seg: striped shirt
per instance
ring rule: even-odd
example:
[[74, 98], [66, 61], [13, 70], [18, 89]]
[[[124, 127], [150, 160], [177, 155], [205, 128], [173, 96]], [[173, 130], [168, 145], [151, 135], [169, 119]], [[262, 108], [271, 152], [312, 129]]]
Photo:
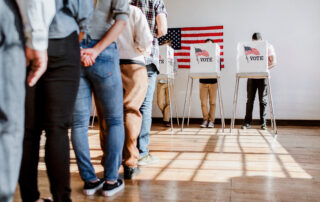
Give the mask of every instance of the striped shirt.
[[167, 15], [166, 9], [163, 0], [131, 0], [131, 5], [135, 6], [141, 9], [143, 13], [146, 17], [152, 34], [154, 38], [152, 44], [151, 52], [150, 56], [145, 57], [146, 63], [146, 65], [153, 64], [157, 67], [158, 71], [159, 69], [159, 45], [157, 37], [157, 33], [156, 16], [162, 13], [166, 15]]

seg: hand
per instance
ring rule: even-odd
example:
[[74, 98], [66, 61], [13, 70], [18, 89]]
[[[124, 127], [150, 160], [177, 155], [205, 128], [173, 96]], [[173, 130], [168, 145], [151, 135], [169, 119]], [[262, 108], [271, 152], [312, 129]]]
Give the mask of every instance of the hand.
[[40, 51], [32, 49], [28, 47], [26, 47], [25, 51], [26, 59], [26, 63], [28, 67], [30, 64], [30, 70], [27, 77], [27, 82], [30, 87], [34, 86], [40, 78], [45, 72], [47, 68], [47, 63], [48, 59], [47, 50]]
[[99, 54], [97, 50], [93, 48], [90, 48], [86, 49], [81, 49], [81, 62], [84, 67], [92, 66], [95, 62], [95, 60]]

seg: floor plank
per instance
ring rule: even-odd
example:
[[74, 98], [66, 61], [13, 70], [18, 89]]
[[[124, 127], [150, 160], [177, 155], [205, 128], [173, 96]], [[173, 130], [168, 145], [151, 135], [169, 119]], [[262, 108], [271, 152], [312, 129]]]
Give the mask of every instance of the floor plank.
[[[183, 132], [176, 127], [173, 132], [168, 128], [156, 124], [152, 126], [150, 150], [153, 155], [160, 157], [160, 162], [152, 165], [141, 167], [142, 173], [134, 180], [126, 182], [125, 190], [112, 197], [107, 198], [98, 193], [94, 196], [88, 198], [82, 194], [83, 183], [79, 176], [74, 153], [71, 146], [71, 175], [72, 197], [73, 201], [131, 201], [135, 202], [142, 201], [228, 201], [232, 202], [265, 201], [279, 201], [283, 202], [302, 201], [320, 201], [320, 127], [279, 127], [279, 133], [276, 137], [269, 131], [263, 131], [256, 129], [242, 130], [236, 129], [222, 133], [221, 129], [202, 129], [195, 125], [185, 128]], [[103, 176], [103, 168], [100, 164], [101, 153], [99, 139], [98, 130], [95, 128], [90, 130], [89, 137], [92, 161], [98, 175]], [[50, 196], [49, 188], [44, 161], [44, 146], [45, 138], [42, 138], [41, 145], [39, 171], [39, 188], [43, 197]], [[18, 186], [14, 202], [21, 202]], [[123, 175], [122, 167], [119, 172]]]

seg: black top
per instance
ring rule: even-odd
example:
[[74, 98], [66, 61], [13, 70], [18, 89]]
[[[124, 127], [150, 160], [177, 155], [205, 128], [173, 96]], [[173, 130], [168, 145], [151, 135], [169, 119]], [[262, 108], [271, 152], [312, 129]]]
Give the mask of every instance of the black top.
[[199, 82], [205, 84], [213, 84], [217, 83], [217, 79], [200, 79]]
[[120, 65], [125, 64], [138, 64], [144, 66], [146, 66], [145, 63], [142, 62], [137, 60], [127, 59], [120, 59]]
[[[199, 82], [205, 84], [213, 84], [217, 83], [217, 79], [199, 79]], [[220, 71], [221, 69], [221, 58], [220, 60]]]

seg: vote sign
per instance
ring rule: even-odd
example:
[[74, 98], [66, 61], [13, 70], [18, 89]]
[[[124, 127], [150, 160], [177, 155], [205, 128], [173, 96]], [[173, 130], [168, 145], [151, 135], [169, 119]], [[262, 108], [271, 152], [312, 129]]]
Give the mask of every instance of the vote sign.
[[210, 43], [207, 43], [203, 44], [192, 44], [190, 47], [190, 73], [219, 73], [220, 71], [220, 49], [218, 45], [216, 44]]
[[173, 74], [174, 60], [174, 51], [170, 46], [166, 45], [163, 45], [159, 47], [159, 64], [160, 74], [164, 74], [168, 75]]
[[267, 42], [265, 41], [253, 41], [251, 42], [240, 42], [238, 43], [237, 52], [237, 72], [240, 73], [263, 73], [268, 72], [268, 61]]

